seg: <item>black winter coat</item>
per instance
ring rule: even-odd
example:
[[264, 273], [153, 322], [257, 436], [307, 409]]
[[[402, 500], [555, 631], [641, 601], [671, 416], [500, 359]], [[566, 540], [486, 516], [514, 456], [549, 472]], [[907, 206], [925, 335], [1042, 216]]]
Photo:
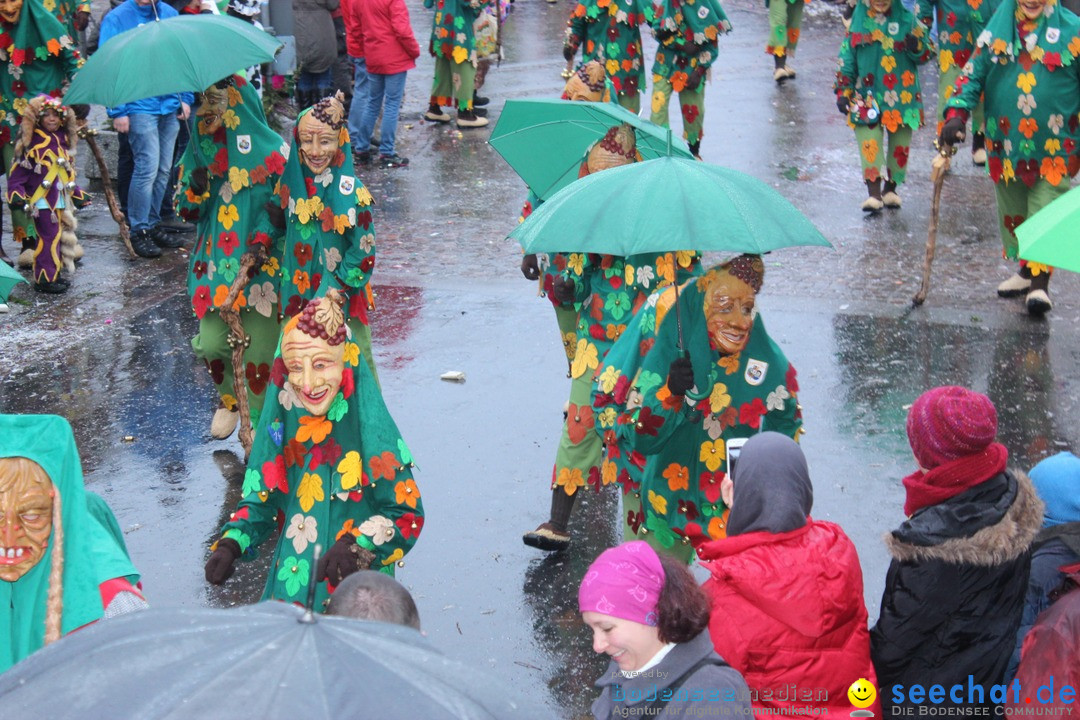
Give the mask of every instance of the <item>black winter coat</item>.
[[[892, 717], [894, 705], [913, 705], [909, 702], [896, 702], [893, 686], [902, 684], [904, 701], [911, 686], [962, 685], [966, 701], [968, 677], [985, 688], [984, 705], [992, 705], [989, 696], [990, 686], [1001, 682], [1014, 645], [1026, 593], [1030, 561], [1029, 547], [1042, 523], [1042, 504], [1025, 474], [1006, 471], [944, 502], [921, 509], [885, 538], [892, 557], [877, 623], [871, 630], [871, 656], [876, 670], [884, 718]], [[956, 706], [947, 696], [939, 707]]]

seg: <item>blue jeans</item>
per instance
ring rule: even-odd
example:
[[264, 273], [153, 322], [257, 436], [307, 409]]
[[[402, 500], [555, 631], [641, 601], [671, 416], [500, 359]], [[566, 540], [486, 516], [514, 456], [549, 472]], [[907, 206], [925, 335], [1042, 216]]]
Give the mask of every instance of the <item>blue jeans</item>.
[[[368, 85], [369, 99], [362, 118], [355, 148], [366, 150], [369, 146], [372, 133], [381, 109], [384, 110], [380, 136], [379, 152], [381, 156], [394, 156], [396, 132], [405, 85], [407, 71], [389, 75], [368, 73]], [[385, 95], [385, 109], [382, 107]]]
[[[368, 95], [368, 75], [366, 69], [366, 62], [364, 58], [349, 57], [354, 67], [354, 75], [353, 94], [348, 119], [348, 130], [351, 140], [355, 141], [359, 135], [362, 116], [367, 103]], [[360, 148], [354, 145], [353, 151], [367, 150], [367, 147]]]
[[178, 118], [172, 113], [163, 115], [133, 114], [129, 116], [129, 142], [134, 160], [134, 166], [128, 196], [128, 208], [132, 231], [148, 230], [160, 223], [160, 208], [172, 168], [175, 143], [179, 127]]
[[317, 91], [324, 95], [329, 94], [333, 81], [333, 67], [332, 65], [321, 72], [315, 73], [305, 71], [301, 71], [297, 80], [297, 89], [304, 92]]

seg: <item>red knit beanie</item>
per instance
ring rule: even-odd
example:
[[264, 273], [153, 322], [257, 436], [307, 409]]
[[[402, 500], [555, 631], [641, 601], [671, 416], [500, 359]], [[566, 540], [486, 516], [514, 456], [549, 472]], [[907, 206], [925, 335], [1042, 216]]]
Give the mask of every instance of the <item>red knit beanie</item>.
[[943, 386], [928, 391], [919, 397], [911, 407], [907, 420], [907, 435], [913, 452], [921, 467], [928, 470], [953, 460], [982, 452], [993, 442], [997, 431], [997, 418], [995, 406], [985, 395], [957, 386]]

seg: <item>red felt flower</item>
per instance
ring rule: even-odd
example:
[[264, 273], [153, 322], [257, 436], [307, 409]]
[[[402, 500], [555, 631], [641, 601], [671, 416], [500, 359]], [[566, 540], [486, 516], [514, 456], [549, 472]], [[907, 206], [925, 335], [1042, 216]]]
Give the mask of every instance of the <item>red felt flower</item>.
[[897, 85], [898, 79], [895, 73], [888, 73], [883, 77], [882, 81], [885, 86], [891, 90]]
[[698, 511], [695, 504], [690, 501], [678, 500], [678, 513], [684, 515], [687, 521], [694, 521], [698, 516]]
[[799, 388], [797, 380], [797, 373], [795, 367], [790, 364], [785, 377], [785, 384], [790, 393], [794, 393], [798, 392]]
[[238, 234], [234, 231], [225, 231], [219, 234], [218, 242], [218, 246], [226, 256], [231, 256], [235, 250], [239, 245], [239, 239]]
[[897, 146], [893, 151], [893, 155], [899, 168], [904, 168], [906, 165], [908, 160], [909, 148], [906, 146]]
[[270, 491], [279, 490], [287, 493], [289, 490], [285, 470], [284, 459], [282, 455], [277, 455], [273, 461], [268, 461], [263, 464], [262, 469], [264, 482]]
[[657, 436], [659, 428], [663, 425], [664, 421], [662, 417], [656, 415], [647, 407], [641, 407], [635, 427], [639, 434]]
[[308, 197], [313, 197], [316, 193], [316, 187], [313, 178], [305, 178], [305, 183], [306, 193]]
[[335, 467], [342, 454], [342, 448], [332, 437], [328, 437], [321, 443], [314, 445], [311, 449], [309, 455], [309, 470], [314, 471], [318, 466], [326, 464]]
[[705, 471], [701, 473], [699, 480], [699, 487], [708, 503], [713, 504], [717, 503], [720, 499], [721, 495], [721, 483], [726, 475], [722, 471], [712, 472]]
[[286, 468], [290, 468], [294, 466], [302, 467], [304, 463], [304, 459], [307, 454], [307, 448], [300, 442], [294, 438], [288, 441], [283, 448], [284, 463]]
[[681, 109], [685, 124], [693, 124], [699, 115], [699, 109], [697, 105], [691, 104], [683, 104]]
[[761, 398], [754, 398], [752, 402], [744, 403], [739, 410], [739, 422], [752, 428], [757, 429], [760, 425], [761, 417], [768, 411]]
[[228, 152], [226, 148], [222, 147], [217, 152], [213, 161], [210, 166], [210, 172], [216, 176], [224, 176], [228, 169]]
[[279, 175], [283, 173], [285, 165], [285, 158], [278, 152], [276, 151], [266, 158], [266, 166], [269, 171], [275, 175]]
[[600, 492], [602, 485], [602, 480], [600, 470], [598, 467], [594, 466], [589, 469], [588, 477], [586, 483], [593, 486], [598, 494]]
[[375, 255], [369, 255], [361, 260], [360, 264], [360, 268], [363, 272], [367, 273], [371, 272], [374, 266], [375, 262]]
[[220, 359], [215, 359], [207, 363], [207, 364], [212, 380], [215, 384], [221, 384], [224, 379], [224, 361]]
[[311, 244], [300, 242], [294, 243], [293, 252], [300, 267], [306, 266], [313, 256], [313, 250]]
[[418, 536], [422, 529], [424, 522], [424, 518], [408, 511], [398, 518], [395, 522], [403, 538], [407, 540]]
[[988, 169], [988, 173], [993, 183], [997, 183], [1001, 178], [1003, 170], [1003, 166], [1001, 158], [996, 156], [990, 156], [987, 163]]
[[593, 323], [589, 327], [589, 333], [593, 338], [593, 339], [602, 341], [606, 339], [606, 334], [605, 329], [602, 325]]
[[195, 262], [192, 267], [192, 271], [197, 279], [201, 279], [206, 273], [208, 268], [208, 264], [204, 261], [199, 260]]
[[354, 372], [352, 368], [345, 368], [342, 373], [340, 388], [344, 399], [348, 399], [353, 394], [355, 387]]
[[270, 373], [270, 380], [277, 388], [283, 388], [287, 373], [285, 365], [282, 359], [279, 357], [274, 359]]
[[372, 216], [370, 211], [366, 210], [357, 214], [357, 225], [365, 229], [369, 229], [372, 222]]
[[632, 511], [628, 511], [627, 516], [627, 525], [636, 535], [638, 532], [640, 527], [644, 520], [643, 512], [639, 510], [636, 512]]
[[245, 370], [245, 376], [251, 392], [257, 395], [261, 395], [264, 391], [270, 378], [270, 367], [265, 363], [256, 364], [251, 362], [247, 362]]
[[634, 481], [628, 470], [623, 469], [618, 473], [617, 481], [621, 488], [624, 495], [627, 495], [640, 489], [640, 483]]
[[193, 310], [198, 318], [202, 319], [212, 302], [208, 286], [198, 286], [192, 299]]

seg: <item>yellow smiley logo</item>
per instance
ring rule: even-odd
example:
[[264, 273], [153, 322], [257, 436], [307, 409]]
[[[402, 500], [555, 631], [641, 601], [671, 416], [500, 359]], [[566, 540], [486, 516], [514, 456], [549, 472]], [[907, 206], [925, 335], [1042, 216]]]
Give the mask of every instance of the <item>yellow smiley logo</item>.
[[848, 698], [851, 704], [858, 708], [866, 708], [872, 705], [875, 701], [877, 692], [875, 687], [866, 678], [860, 678], [848, 688]]

